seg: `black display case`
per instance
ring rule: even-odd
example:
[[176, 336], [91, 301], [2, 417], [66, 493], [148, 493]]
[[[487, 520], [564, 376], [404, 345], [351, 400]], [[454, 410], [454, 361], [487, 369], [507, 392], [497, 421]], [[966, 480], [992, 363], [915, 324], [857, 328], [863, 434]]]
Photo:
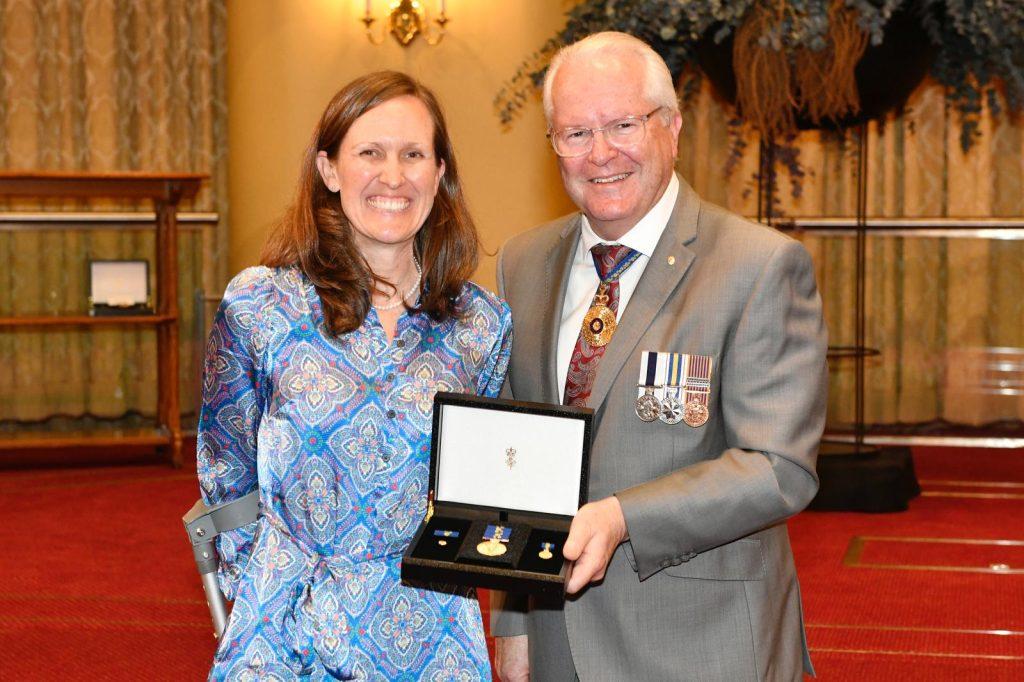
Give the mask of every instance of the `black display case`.
[[560, 553], [575, 513], [587, 500], [593, 413], [591, 409], [485, 398], [455, 393], [439, 393], [435, 396], [430, 463], [430, 496], [427, 513], [402, 559], [402, 581], [423, 584], [438, 583], [464, 585], [517, 592], [563, 594], [570, 567]]

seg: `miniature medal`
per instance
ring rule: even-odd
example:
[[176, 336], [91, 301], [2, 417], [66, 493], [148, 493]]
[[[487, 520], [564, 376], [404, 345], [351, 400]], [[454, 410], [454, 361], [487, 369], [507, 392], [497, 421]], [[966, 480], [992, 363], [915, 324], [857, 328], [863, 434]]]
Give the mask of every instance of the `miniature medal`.
[[644, 393], [637, 398], [635, 404], [635, 412], [640, 419], [645, 422], [652, 422], [658, 419], [661, 408], [661, 402], [654, 394], [654, 389], [661, 387], [656, 385], [659, 354], [655, 352], [645, 351], [641, 357], [640, 382], [637, 387], [644, 389]]
[[691, 355], [687, 357], [684, 384], [686, 406], [684, 412], [684, 420], [687, 425], [696, 428], [704, 425], [709, 420], [709, 408], [713, 359], [709, 356]]
[[603, 347], [611, 341], [617, 326], [615, 312], [608, 307], [609, 298], [607, 294], [608, 284], [602, 281], [592, 303], [584, 318], [581, 332], [585, 340], [593, 347]]
[[670, 353], [668, 359], [667, 374], [665, 384], [665, 396], [662, 401], [659, 419], [664, 423], [674, 425], [683, 420], [685, 407], [683, 403], [679, 398], [681, 367], [683, 363], [682, 355], [676, 353]]
[[653, 394], [654, 386], [645, 386], [645, 393], [636, 399], [635, 410], [638, 417], [645, 422], [652, 422], [658, 419], [659, 414], [661, 410], [661, 403]]
[[687, 425], [695, 428], [703, 425], [708, 421], [709, 415], [707, 407], [697, 400], [692, 400], [686, 404], [683, 419]]
[[549, 542], [541, 542], [541, 550], [538, 554], [539, 558], [544, 560], [548, 560], [552, 558], [553, 554], [551, 550], [554, 548], [554, 544]]
[[460, 534], [459, 531], [449, 530], [435, 529], [433, 535], [439, 538], [437, 544], [441, 546], [446, 546], [448, 537], [458, 538]]
[[684, 414], [685, 406], [677, 397], [669, 395], [661, 402], [660, 420], [665, 423], [671, 425], [677, 424], [684, 419]]

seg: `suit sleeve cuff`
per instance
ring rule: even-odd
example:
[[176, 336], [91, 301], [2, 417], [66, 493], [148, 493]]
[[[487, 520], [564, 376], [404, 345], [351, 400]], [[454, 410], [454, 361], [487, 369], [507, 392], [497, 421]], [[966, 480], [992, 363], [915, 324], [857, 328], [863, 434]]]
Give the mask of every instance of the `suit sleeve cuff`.
[[692, 558], [695, 553], [680, 553], [672, 543], [668, 542], [664, 531], [664, 514], [649, 503], [651, 496], [635, 487], [615, 493], [620, 503], [630, 538], [625, 549], [627, 557], [641, 581], [669, 566], [679, 564]]

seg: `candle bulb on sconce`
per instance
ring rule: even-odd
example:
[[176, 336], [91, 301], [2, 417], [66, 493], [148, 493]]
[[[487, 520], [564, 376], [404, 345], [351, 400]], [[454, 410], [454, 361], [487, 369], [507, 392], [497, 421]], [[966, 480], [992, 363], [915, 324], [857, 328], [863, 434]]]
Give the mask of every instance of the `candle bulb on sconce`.
[[[374, 35], [372, 25], [376, 20], [373, 15], [373, 0], [366, 0], [364, 16], [362, 20], [366, 28], [366, 34], [372, 44], [378, 45], [383, 43], [390, 32], [402, 46], [408, 46], [420, 33], [429, 45], [437, 45], [445, 35], [445, 26], [449, 20], [446, 13], [446, 0], [438, 0], [438, 12], [436, 17], [431, 20], [420, 0], [394, 0], [390, 3], [383, 28], [379, 35]], [[429, 30], [432, 24], [436, 24], [437, 28], [433, 32]]]

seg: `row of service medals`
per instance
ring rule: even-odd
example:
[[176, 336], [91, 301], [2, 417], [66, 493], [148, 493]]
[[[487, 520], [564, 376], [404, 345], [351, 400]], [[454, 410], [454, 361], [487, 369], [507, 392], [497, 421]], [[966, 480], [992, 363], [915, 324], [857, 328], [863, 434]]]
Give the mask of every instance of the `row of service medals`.
[[710, 356], [644, 351], [641, 356], [640, 376], [638, 384], [638, 395], [635, 405], [636, 414], [644, 423], [658, 420], [671, 425], [677, 424], [681, 421], [694, 428], [702, 426], [708, 421], [712, 363]]

